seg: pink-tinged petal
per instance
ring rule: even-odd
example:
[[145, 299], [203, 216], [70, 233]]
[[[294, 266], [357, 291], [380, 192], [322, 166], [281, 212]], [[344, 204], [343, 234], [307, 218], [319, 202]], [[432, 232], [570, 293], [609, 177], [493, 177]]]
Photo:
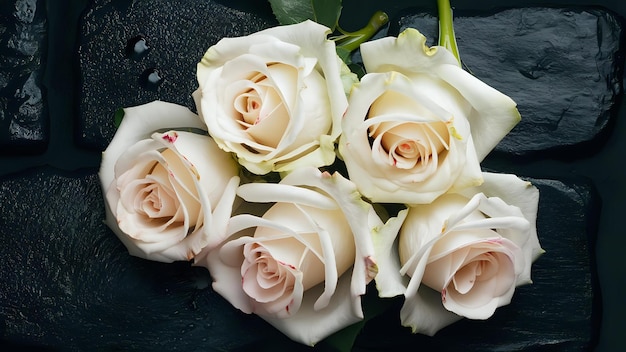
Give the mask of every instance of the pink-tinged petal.
[[455, 313], [468, 318], [484, 320], [492, 316], [496, 309], [501, 306], [509, 303], [515, 288], [515, 276], [512, 263], [506, 260], [497, 260], [498, 265], [502, 266], [500, 275], [490, 280], [480, 281], [466, 294], [461, 294], [452, 289], [448, 289], [446, 299], [443, 305], [449, 310]]
[[403, 326], [410, 327], [413, 333], [418, 333], [433, 336], [436, 332], [449, 325], [463, 318], [446, 309], [442, 304], [442, 296], [440, 292], [431, 289], [423, 285], [417, 292], [412, 295], [406, 297], [405, 302], [400, 312], [401, 321]]
[[361, 301], [360, 297], [351, 295], [350, 281], [350, 277], [352, 273], [348, 271], [341, 276], [338, 282], [335, 293], [327, 306], [319, 310], [314, 309], [314, 303], [324, 290], [322, 284], [304, 292], [302, 303], [297, 314], [287, 318], [279, 318], [268, 316], [260, 316], [271, 324], [293, 340], [309, 346], [312, 346], [332, 334], [350, 325], [362, 320], [363, 316], [355, 313], [354, 305], [358, 305], [360, 308]]
[[[243, 246], [245, 260], [242, 265], [241, 270], [242, 283], [243, 289], [249, 297], [259, 303], [264, 304], [265, 310], [269, 313], [277, 313], [290, 303], [292, 299], [293, 290], [296, 284], [296, 274], [300, 282], [303, 278], [295, 269], [284, 263], [274, 258], [262, 245], [255, 242], [251, 242]], [[271, 307], [279, 307], [273, 310], [273, 312]]]
[[236, 308], [246, 313], [250, 314], [254, 311], [254, 306], [250, 299], [245, 293], [242, 286], [242, 278], [240, 274], [240, 267], [234, 266], [229, 266], [220, 260], [219, 247], [214, 250], [209, 252], [203, 260], [202, 265], [208, 268], [213, 280], [212, 288]]
[[[463, 191], [462, 194], [481, 192], [492, 199], [485, 203], [486, 211], [491, 216], [498, 216], [507, 215], [520, 216], [527, 220], [529, 226], [527, 235], [521, 235], [517, 232], [511, 231], [500, 231], [502, 235], [512, 241], [523, 250], [523, 257], [526, 263], [523, 270], [518, 279], [518, 285], [530, 283], [531, 279], [530, 271], [531, 267], [529, 264], [536, 260], [544, 251], [541, 247], [538, 239], [536, 227], [536, 221], [538, 209], [539, 193], [537, 189], [530, 182], [522, 180], [516, 176], [511, 174], [483, 173], [485, 181], [481, 186]], [[501, 205], [506, 203], [506, 207]]]
[[[464, 190], [464, 196], [453, 194], [444, 195], [431, 204], [416, 206], [410, 209], [400, 236], [400, 257], [404, 267], [400, 270], [411, 277], [405, 293], [405, 304], [401, 312], [403, 325], [409, 326], [417, 332], [432, 334], [444, 326], [449, 317], [451, 322], [456, 315], [475, 319], [485, 319], [491, 316], [497, 308], [510, 302], [515, 288], [526, 270], [530, 270], [530, 261], [525, 260], [528, 255], [523, 248], [532, 236], [531, 225], [519, 208], [505, 203], [492, 192], [489, 197], [482, 193], [476, 193], [478, 189], [506, 191], [505, 182], [496, 187], [490, 184], [494, 177], [485, 177], [487, 185]], [[440, 292], [440, 303], [425, 307], [422, 294], [433, 288], [432, 292]], [[520, 191], [520, 186], [511, 188], [513, 193]], [[433, 303], [436, 296], [430, 294]], [[515, 179], [505, 177], [510, 181]]]
[[[371, 205], [362, 200], [354, 185], [339, 174], [330, 175], [311, 167], [296, 170], [286, 176], [279, 185], [241, 186], [240, 192], [246, 199], [265, 200], [272, 196], [282, 201], [272, 206], [260, 217], [244, 213], [230, 218], [224, 244], [212, 251], [204, 251], [196, 257], [196, 265], [207, 266], [215, 280], [214, 289], [239, 309], [259, 315], [296, 341], [312, 345], [333, 333], [363, 318], [360, 296], [365, 293], [366, 285], [378, 270], [371, 235], [377, 229], [383, 228], [383, 224]], [[225, 266], [238, 269], [228, 271], [237, 281], [218, 272]], [[289, 190], [304, 187], [307, 191], [290, 197]], [[317, 284], [309, 277], [321, 274]], [[306, 197], [316, 192], [324, 196], [313, 196], [311, 201]]]
[[479, 274], [481, 264], [475, 260], [474, 262], [468, 263], [458, 270], [455, 274], [452, 282], [455, 290], [460, 294], [465, 294], [469, 292], [474, 286], [476, 279]]
[[371, 235], [374, 229], [382, 225], [382, 221], [376, 215], [372, 206], [361, 199], [361, 195], [357, 192], [356, 187], [351, 181], [336, 173], [331, 176], [325, 176], [318, 170], [314, 168], [304, 168], [293, 171], [283, 179], [282, 183], [296, 185], [302, 184], [317, 187], [333, 198], [337, 203], [348, 221], [353, 234], [356, 247], [356, 253], [354, 265], [354, 274], [352, 278], [352, 289], [353, 295], [364, 295], [369, 270], [366, 266], [366, 258], [375, 256]]
[[153, 132], [160, 129], [191, 128], [206, 130], [206, 126], [198, 116], [185, 107], [170, 103], [159, 101], [155, 101], [150, 103], [134, 107], [124, 108], [124, 118], [111, 142], [105, 151], [103, 152], [99, 175], [102, 183], [105, 190], [112, 182], [114, 178], [114, 166], [120, 156], [131, 146], [137, 142], [144, 139], [148, 139]]

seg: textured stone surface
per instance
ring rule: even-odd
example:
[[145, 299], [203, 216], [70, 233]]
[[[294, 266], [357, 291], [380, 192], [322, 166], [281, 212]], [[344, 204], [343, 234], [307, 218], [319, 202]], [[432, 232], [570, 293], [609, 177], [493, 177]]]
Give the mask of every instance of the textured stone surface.
[[[118, 239], [104, 224], [104, 205], [98, 178], [94, 170], [67, 174], [51, 168], [43, 168], [5, 178], [0, 183], [0, 204], [4, 204], [0, 220], [0, 333], [0, 339], [18, 346], [22, 343], [66, 350], [88, 350], [96, 347], [100, 350], [229, 350], [265, 336], [277, 336], [277, 332], [256, 317], [241, 314], [209, 288], [210, 278], [206, 269], [190, 267], [187, 263], [164, 264], [131, 257]], [[240, 333], [244, 327], [250, 330], [245, 334]]]
[[[147, 261], [130, 256], [116, 237], [103, 223], [104, 215], [103, 200], [95, 170], [79, 172], [69, 175], [49, 167], [11, 176], [0, 181], [0, 204], [13, 204], [3, 210], [0, 222], [0, 338], [19, 346], [24, 343], [68, 350], [88, 350], [95, 347], [106, 350], [144, 350], [154, 348], [161, 350], [229, 350], [239, 346], [246, 350], [271, 346], [293, 346], [286, 338], [257, 318], [240, 313], [210, 289], [207, 270], [191, 267], [186, 263], [166, 264]], [[511, 305], [499, 309], [493, 318], [484, 322], [462, 321], [443, 330], [434, 338], [410, 334], [407, 329], [400, 328], [395, 310], [369, 322], [356, 341], [355, 350], [392, 350], [414, 345], [426, 350], [458, 351], [511, 350], [535, 350], [554, 347], [570, 350], [585, 350], [596, 339], [599, 307], [593, 304], [600, 298], [595, 283], [595, 261], [590, 256], [594, 248], [599, 203], [593, 189], [585, 181], [566, 182], [547, 180], [531, 180], [540, 188], [541, 196], [538, 223], [539, 237], [546, 254], [537, 261], [533, 269], [534, 284], [519, 288]]]
[[114, 134], [113, 113], [119, 108], [138, 105], [157, 99], [177, 103], [195, 109], [190, 94], [198, 87], [195, 75], [196, 66], [206, 50], [220, 39], [227, 36], [238, 36], [250, 34], [273, 24], [270, 16], [257, 15], [237, 9], [228, 7], [212, 0], [176, 1], [163, 0], [125, 1], [98, 0], [93, 2], [86, 11], [82, 21], [79, 53], [81, 80], [78, 90], [81, 95], [79, 105], [79, 143], [88, 147], [103, 150]]
[[[597, 151], [606, 137], [612, 119], [616, 118], [618, 103], [621, 96], [624, 60], [624, 25], [622, 17], [598, 8], [538, 8], [509, 9], [491, 14], [469, 14], [458, 11], [454, 13], [454, 26], [461, 58], [465, 68], [482, 80], [513, 98], [517, 104], [523, 119], [504, 140], [496, 147], [496, 151], [512, 155], [537, 156], [537, 152], [542, 152], [541, 156], [546, 156], [546, 150], [552, 156], [571, 158]], [[391, 22], [390, 34], [395, 35], [408, 27], [416, 28], [426, 35], [431, 46], [438, 41], [437, 18], [427, 13], [413, 11], [407, 12]]]
[[45, 64], [47, 33], [46, 14], [46, 4], [44, 0], [8, 0], [0, 2], [0, 154], [18, 154], [40, 152], [44, 150], [49, 140], [47, 105], [45, 99], [45, 91], [42, 85], [42, 80]]

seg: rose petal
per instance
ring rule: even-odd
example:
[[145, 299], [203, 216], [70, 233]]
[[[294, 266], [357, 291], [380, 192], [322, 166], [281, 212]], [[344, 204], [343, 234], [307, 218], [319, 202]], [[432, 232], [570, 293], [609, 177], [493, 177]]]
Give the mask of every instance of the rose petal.
[[342, 329], [363, 319], [353, 313], [355, 305], [360, 306], [360, 297], [354, 298], [351, 291], [350, 278], [352, 272], [348, 271], [342, 275], [337, 284], [335, 293], [327, 306], [319, 311], [313, 308], [315, 300], [322, 294], [323, 286], [319, 285], [305, 292], [303, 296], [303, 300], [297, 315], [292, 316], [288, 319], [284, 319], [267, 316], [262, 317], [267, 321], [286, 335], [293, 340], [309, 346], [312, 346], [333, 333]]
[[[524, 251], [524, 259], [526, 263], [531, 263], [537, 259], [544, 251], [540, 246], [536, 230], [536, 222], [538, 207], [539, 191], [530, 183], [520, 179], [514, 175], [508, 174], [482, 173], [486, 183], [476, 188], [467, 189], [463, 194], [470, 192], [482, 192], [489, 197], [498, 197], [499, 201], [495, 199], [490, 202], [497, 202], [497, 204], [491, 205], [490, 208], [503, 209], [509, 209], [516, 214], [521, 215], [513, 209], [502, 207], [499, 204], [505, 203], [519, 208], [521, 214], [529, 223], [529, 233], [528, 237], [517, 238], [513, 233], [507, 233], [508, 238]], [[518, 285], [532, 282], [531, 279], [530, 265], [526, 265], [523, 272], [518, 279]]]
[[516, 103], [509, 97], [484, 83], [474, 76], [459, 68], [450, 65], [437, 67], [435, 72], [463, 95], [476, 111], [468, 116], [478, 159], [482, 161], [497, 144], [521, 119]]
[[397, 217], [390, 218], [385, 225], [377, 229], [373, 234], [373, 242], [377, 259], [378, 273], [375, 278], [377, 291], [380, 297], [394, 297], [404, 293], [408, 282], [408, 278], [400, 273], [400, 262], [399, 262], [397, 242], [395, 241], [399, 231], [409, 211], [405, 209], [398, 213]]
[[368, 73], [375, 72], [397, 71], [412, 76], [417, 73], [429, 73], [439, 77], [460, 93], [471, 105], [476, 112], [468, 115], [478, 158], [481, 161], [495, 146], [520, 120], [520, 116], [514, 101], [507, 96], [492, 88], [459, 67], [457, 61], [449, 51], [442, 47], [436, 47], [428, 48], [425, 44], [427, 39], [415, 29], [408, 29], [401, 33], [397, 38], [389, 37], [361, 44], [361, 52], [364, 64]]
[[416, 293], [405, 298], [405, 302], [400, 311], [400, 316], [403, 326], [409, 326], [413, 333], [417, 333], [432, 336], [444, 327], [463, 318], [446, 309], [441, 303], [441, 294], [423, 285]]
[[237, 194], [248, 202], [281, 202], [301, 204], [323, 209], [337, 209], [337, 203], [329, 197], [310, 189], [283, 184], [251, 183], [239, 186]]
[[[331, 164], [334, 160], [334, 142], [341, 132], [340, 123], [347, 104], [340, 73], [342, 67], [335, 51], [334, 42], [327, 39], [329, 29], [311, 21], [307, 21], [300, 24], [273, 28], [240, 38], [225, 38], [209, 49], [198, 65], [198, 80], [202, 97], [194, 96], [202, 116], [210, 116], [206, 121], [210, 132], [222, 149], [236, 153], [241, 164], [252, 172], [258, 174], [265, 174], [271, 171], [289, 171], [304, 165], [317, 167]], [[258, 72], [266, 79], [257, 83], [265, 88], [265, 93], [277, 92], [275, 96], [264, 94], [265, 98], [278, 98], [282, 104], [263, 102], [262, 106], [270, 110], [262, 110], [259, 121], [272, 122], [267, 125], [263, 123], [241, 125], [239, 120], [235, 121], [230, 117], [241, 114], [243, 99], [235, 98], [247, 93], [241, 84], [235, 87], [229, 83], [252, 78], [241, 76], [241, 72]], [[245, 133], [245, 129], [249, 130], [252, 139]], [[226, 93], [216, 87], [226, 87]]]
[[155, 101], [150, 103], [135, 107], [125, 108], [122, 122], [111, 142], [103, 154], [99, 174], [103, 187], [108, 188], [114, 180], [114, 166], [120, 155], [124, 153], [129, 147], [138, 141], [148, 138], [155, 130], [162, 129], [172, 129], [180, 127], [201, 129], [205, 130], [206, 126], [198, 116], [185, 107], [170, 103], [159, 101]]
[[[416, 91], [408, 77], [395, 72], [389, 73], [369, 74], [364, 77], [359, 85], [354, 88], [350, 97], [350, 107], [343, 121], [344, 132], [340, 138], [339, 151], [345, 162], [351, 180], [357, 184], [360, 192], [371, 200], [378, 202], [392, 202], [410, 204], [420, 204], [432, 202], [435, 198], [450, 190], [476, 185], [482, 183], [482, 176], [478, 160], [473, 149], [473, 142], [469, 134], [469, 125], [462, 118], [452, 119], [451, 114]], [[364, 119], [368, 114], [368, 108], [383, 94], [388, 91], [397, 92], [428, 108], [440, 121], [452, 124], [448, 127], [451, 138], [444, 158], [437, 155], [437, 161], [430, 165], [427, 173], [423, 173], [417, 168], [401, 169], [386, 161], [381, 162], [377, 149], [382, 140], [374, 139], [374, 145], [370, 147], [367, 129], [386, 122], [428, 123], [433, 121], [421, 115], [393, 114], [374, 116]], [[467, 136], [463, 140], [460, 136]]]
[[430, 72], [435, 68], [444, 65], [453, 65], [458, 67], [458, 62], [454, 56], [448, 51], [441, 47], [434, 47], [430, 48], [426, 46], [426, 37], [413, 28], [402, 32], [397, 38], [387, 37], [376, 40], [363, 43], [360, 48], [363, 61], [367, 72], [377, 72], [396, 71], [407, 74], [418, 72]]

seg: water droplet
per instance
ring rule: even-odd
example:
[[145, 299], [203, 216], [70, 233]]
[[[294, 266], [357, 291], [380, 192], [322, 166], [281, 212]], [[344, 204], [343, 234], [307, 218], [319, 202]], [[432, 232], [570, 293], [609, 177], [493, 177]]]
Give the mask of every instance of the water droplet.
[[142, 87], [148, 90], [156, 91], [163, 81], [163, 77], [162, 72], [155, 68], [149, 68], [142, 72], [139, 78], [139, 82]]
[[128, 40], [125, 50], [126, 56], [132, 59], [137, 61], [141, 59], [148, 54], [151, 48], [147, 43], [146, 37], [139, 35]]

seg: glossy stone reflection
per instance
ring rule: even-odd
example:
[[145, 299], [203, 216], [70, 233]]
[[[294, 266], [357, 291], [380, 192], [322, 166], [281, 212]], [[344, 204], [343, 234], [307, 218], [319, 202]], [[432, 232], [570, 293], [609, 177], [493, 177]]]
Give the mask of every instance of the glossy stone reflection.
[[44, 1], [30, 0], [18, 0], [14, 1], [1, 1], [0, 7], [0, 154], [18, 154], [40, 152], [44, 150], [49, 140], [47, 106], [42, 81], [44, 72], [47, 36], [46, 9]]

